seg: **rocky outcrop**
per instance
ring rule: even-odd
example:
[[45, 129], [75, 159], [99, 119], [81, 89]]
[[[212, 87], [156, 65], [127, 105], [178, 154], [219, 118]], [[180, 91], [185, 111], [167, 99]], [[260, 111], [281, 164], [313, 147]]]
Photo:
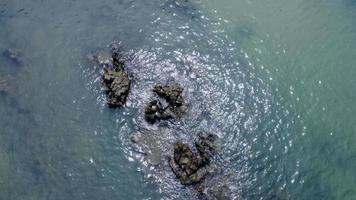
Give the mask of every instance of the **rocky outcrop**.
[[127, 73], [123, 71], [114, 71], [107, 68], [104, 68], [104, 73], [102, 77], [103, 79], [103, 88], [107, 95], [107, 104], [111, 107], [120, 107], [124, 105], [128, 96], [130, 87], [130, 82], [129, 77]]
[[154, 123], [159, 120], [169, 119], [174, 117], [174, 113], [172, 113], [168, 106], [164, 108], [162, 104], [159, 100], [154, 100], [150, 102], [149, 103], [145, 109], [145, 119], [150, 123]]
[[195, 183], [199, 183], [207, 174], [208, 173], [205, 165], [203, 162], [203, 159], [196, 153], [192, 151], [188, 144], [180, 143], [182, 142], [177, 142], [174, 146], [174, 154], [173, 158], [171, 158], [169, 163], [171, 168], [175, 175], [179, 178], [180, 182], [184, 185], [190, 185]]
[[[223, 181], [217, 182], [216, 175], [223, 171], [218, 165], [219, 160], [213, 159], [219, 150], [217, 144], [217, 136], [210, 134], [199, 134], [195, 142], [191, 143], [176, 142], [172, 144], [177, 133], [168, 126], [166, 128], [167, 131], [163, 132], [164, 126], [148, 126], [146, 127], [141, 127], [133, 134], [131, 139], [138, 157], [141, 158], [148, 167], [154, 167], [158, 171], [167, 167], [171, 169], [182, 185], [192, 185], [190, 188], [199, 199], [209, 199], [213, 200], [228, 199], [231, 192], [229, 186]], [[102, 80], [103, 88], [107, 96], [107, 104], [111, 107], [122, 107], [126, 102], [130, 89], [130, 79], [129, 75], [125, 70], [125, 63], [128, 64], [120, 48], [113, 48], [111, 52], [99, 52], [93, 55], [87, 56], [98, 64], [99, 68], [103, 70]], [[184, 88], [176, 83], [171, 84], [158, 84], [153, 87], [154, 97], [147, 104], [144, 110], [145, 120], [150, 123], [154, 123], [161, 120], [178, 119], [188, 110], [186, 100], [183, 95]], [[0, 79], [0, 90], [1, 92], [2, 83]], [[173, 144], [173, 155], [170, 153]], [[169, 166], [166, 165], [167, 157], [169, 158], [168, 162]], [[163, 175], [161, 172], [157, 174]]]
[[[154, 100], [148, 103], [145, 110], [145, 117], [147, 122], [154, 123], [157, 121], [162, 120], [173, 118], [177, 118], [183, 115], [187, 110], [187, 105], [186, 105], [182, 94], [184, 89], [178, 84], [174, 84], [172, 85], [156, 85], [153, 90], [161, 99]], [[166, 106], [163, 106], [162, 101], [165, 101]]]
[[207, 175], [213, 171], [213, 167], [210, 162], [212, 154], [214, 151], [214, 146], [213, 144], [216, 136], [210, 135], [206, 136], [202, 136], [197, 140], [195, 144], [197, 151], [198, 152], [194, 152], [192, 148], [187, 144], [180, 142], [174, 143], [174, 156], [170, 159], [169, 163], [172, 170], [177, 177], [183, 185], [190, 185], [198, 183], [202, 181]]
[[163, 98], [168, 102], [170, 106], [175, 107], [179, 107], [184, 105], [184, 99], [182, 95], [183, 89], [179, 84], [167, 85], [161, 85], [159, 84], [154, 87], [153, 91]]
[[124, 71], [124, 63], [125, 62], [121, 61], [121, 56], [119, 51], [117, 50], [113, 50], [112, 53], [112, 57], [111, 64], [106, 64], [104, 67], [104, 72], [102, 77], [104, 90], [107, 95], [107, 104], [111, 107], [122, 107], [126, 102], [127, 97], [129, 93], [130, 87], [130, 81], [128, 73]]

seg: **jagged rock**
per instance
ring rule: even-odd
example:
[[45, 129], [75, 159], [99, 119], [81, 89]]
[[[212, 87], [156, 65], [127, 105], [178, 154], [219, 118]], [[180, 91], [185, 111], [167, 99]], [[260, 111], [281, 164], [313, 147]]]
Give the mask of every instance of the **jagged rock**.
[[163, 106], [160, 100], [154, 100], [149, 103], [146, 107], [145, 112], [145, 117], [148, 122], [153, 123], [159, 120], [161, 120], [180, 117], [181, 116], [186, 112], [187, 108], [186, 104], [185, 104], [183, 96], [182, 97], [183, 88], [177, 84], [173, 84], [175, 85], [156, 85], [153, 90], [154, 92], [158, 94], [159, 97], [163, 98], [167, 105]]
[[170, 107], [163, 108], [163, 107], [162, 103], [158, 100], [154, 100], [150, 102], [149, 103], [145, 109], [145, 115], [146, 121], [148, 121], [150, 123], [154, 123], [159, 120], [167, 119], [175, 117], [174, 116], [174, 115], [169, 108]]
[[199, 153], [194, 153], [188, 144], [180, 143], [182, 142], [177, 142], [174, 146], [174, 156], [170, 159], [169, 163], [171, 168], [175, 175], [179, 178], [180, 182], [184, 185], [189, 185], [198, 183], [203, 180], [210, 170], [210, 166], [206, 163], [203, 160]]
[[129, 93], [130, 87], [130, 81], [128, 73], [124, 71], [124, 67], [125, 63], [124, 63], [122, 54], [121, 49], [117, 48], [112, 48], [111, 53], [100, 51], [93, 55], [89, 55], [88, 58], [95, 61], [99, 64], [104, 67], [104, 72], [102, 76], [103, 84], [103, 88], [107, 95], [107, 104], [111, 107], [119, 107], [123, 106], [126, 102], [127, 97]]
[[184, 102], [184, 99], [182, 95], [183, 89], [180, 85], [176, 84], [172, 84], [174, 85], [156, 85], [153, 90], [155, 92], [161, 97], [165, 99], [169, 104], [170, 106], [175, 107], [183, 106]]
[[127, 73], [123, 71], [116, 71], [106, 68], [104, 68], [104, 73], [102, 77], [103, 79], [103, 83], [104, 91], [106, 92], [107, 96], [107, 104], [111, 107], [120, 107], [124, 105], [128, 96], [130, 87], [130, 82], [129, 77]]
[[125, 61], [124, 57], [122, 53], [122, 49], [118, 47], [113, 47], [111, 51], [112, 55], [112, 63], [115, 69], [118, 70], [124, 70], [125, 65]]
[[210, 134], [205, 135], [201, 134], [195, 144], [197, 151], [198, 152], [194, 152], [190, 146], [181, 142], [176, 142], [174, 145], [174, 153], [173, 158], [170, 159], [169, 163], [171, 168], [175, 175], [179, 178], [180, 182], [184, 185], [189, 185], [198, 183], [202, 181], [206, 176], [214, 171], [214, 167], [210, 161], [215, 151], [215, 141], [217, 136]]

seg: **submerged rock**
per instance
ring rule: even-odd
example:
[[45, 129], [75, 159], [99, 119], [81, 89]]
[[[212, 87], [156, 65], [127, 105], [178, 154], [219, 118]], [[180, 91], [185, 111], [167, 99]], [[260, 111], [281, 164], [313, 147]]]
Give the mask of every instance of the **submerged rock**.
[[213, 156], [217, 149], [216, 143], [217, 136], [213, 134], [205, 134], [207, 135], [201, 134], [200, 133], [199, 138], [195, 143], [196, 148], [197, 150], [200, 154], [202, 158], [205, 163], [209, 164], [210, 160], [211, 157]]
[[10, 92], [11, 88], [10, 81], [11, 83], [11, 77], [9, 76], [3, 76], [5, 77], [0, 77], [0, 92], [6, 93]]
[[16, 65], [20, 65], [22, 62], [20, 52], [18, 49], [14, 49], [10, 48], [6, 50], [2, 53], [5, 58], [11, 62]]
[[231, 192], [229, 187], [225, 184], [222, 185], [218, 184], [214, 186], [213, 186], [211, 190], [211, 196], [207, 199], [216, 200], [227, 200], [231, 199], [230, 194]]
[[116, 71], [106, 68], [104, 68], [104, 73], [102, 77], [103, 79], [103, 83], [104, 91], [106, 92], [107, 96], [107, 104], [111, 107], [120, 107], [124, 105], [128, 96], [130, 87], [130, 82], [129, 77], [127, 73], [123, 71]]
[[161, 137], [161, 134], [146, 130], [141, 130], [134, 133], [133, 134], [131, 139], [139, 148], [139, 153], [144, 154], [149, 164], [154, 165], [158, 165], [163, 159], [163, 154], [162, 147], [159, 141], [159, 137]]
[[86, 55], [89, 60], [98, 64], [99, 66], [108, 68], [115, 71], [123, 71], [125, 67], [125, 60], [127, 60], [126, 56], [125, 56], [123, 51], [122, 48], [116, 46], [111, 48], [111, 51], [104, 50], [100, 50], [94, 53], [90, 53]]
[[99, 51], [93, 54], [88, 54], [87, 57], [89, 60], [94, 62], [102, 66], [108, 66], [112, 65], [112, 54], [110, 52], [104, 51]]

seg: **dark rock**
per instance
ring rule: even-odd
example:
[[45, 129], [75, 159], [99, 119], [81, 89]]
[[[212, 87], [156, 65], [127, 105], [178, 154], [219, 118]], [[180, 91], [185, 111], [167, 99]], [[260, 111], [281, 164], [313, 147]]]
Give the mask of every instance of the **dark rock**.
[[120, 107], [124, 105], [128, 96], [130, 87], [130, 82], [129, 77], [127, 73], [123, 71], [116, 71], [106, 68], [104, 68], [104, 73], [102, 77], [103, 79], [103, 86], [105, 91], [107, 95], [107, 104], [111, 107]]
[[169, 163], [171, 168], [175, 175], [179, 178], [180, 182], [184, 185], [189, 185], [198, 183], [204, 179], [209, 172], [208, 168], [210, 167], [207, 164], [203, 162], [203, 160], [199, 154], [192, 151], [188, 144], [180, 143], [182, 142], [177, 142], [174, 146], [174, 154], [173, 158], [171, 158]]
[[184, 185], [189, 185], [198, 183], [202, 181], [208, 174], [212, 173], [215, 169], [214, 165], [211, 164], [211, 159], [214, 155], [216, 147], [215, 143], [217, 136], [210, 134], [200, 134], [198, 139], [195, 143], [196, 151], [195, 153], [190, 146], [181, 142], [174, 143], [174, 153], [173, 158], [170, 159], [169, 163], [171, 168], [175, 175], [179, 178], [180, 182]]
[[158, 96], [164, 99], [168, 105], [164, 106], [162, 104], [160, 100], [155, 100], [150, 102], [147, 106], [145, 110], [145, 117], [148, 122], [153, 123], [159, 120], [161, 120], [173, 118], [177, 118], [181, 116], [187, 111], [187, 107], [182, 96], [183, 88], [177, 84], [173, 84], [175, 85], [156, 85], [153, 90], [155, 92], [159, 95]]
[[125, 61], [122, 51], [122, 49], [118, 47], [113, 47], [111, 51], [112, 53], [112, 62], [113, 66], [116, 71], [124, 70], [125, 65]]
[[154, 123], [159, 120], [169, 119], [174, 117], [174, 114], [170, 111], [169, 107], [163, 108], [163, 107], [162, 103], [158, 100], [153, 100], [146, 106], [145, 111], [145, 119], [150, 123]]
[[183, 106], [184, 102], [184, 99], [182, 95], [183, 89], [180, 85], [176, 84], [172, 84], [174, 85], [164, 85], [166, 86], [160, 85], [156, 85], [153, 90], [155, 92], [161, 97], [165, 99], [169, 104], [170, 106], [175, 107]]

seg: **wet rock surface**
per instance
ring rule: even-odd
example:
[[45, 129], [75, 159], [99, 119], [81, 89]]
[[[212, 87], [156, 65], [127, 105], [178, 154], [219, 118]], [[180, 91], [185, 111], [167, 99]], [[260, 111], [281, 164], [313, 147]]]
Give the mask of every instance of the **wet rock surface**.
[[212, 152], [214, 151], [213, 144], [215, 137], [210, 134], [207, 136], [201, 136], [195, 144], [198, 152], [194, 152], [192, 148], [187, 144], [180, 142], [174, 143], [174, 153], [173, 158], [170, 159], [169, 163], [172, 170], [177, 177], [183, 185], [190, 185], [195, 184], [200, 182], [209, 174], [213, 172], [214, 168], [210, 163]]
[[99, 52], [87, 54], [87, 57], [89, 60], [99, 64], [100, 65], [104, 66], [106, 65], [108, 66], [112, 64], [112, 54], [110, 52], [104, 51], [97, 51]]
[[117, 49], [113, 49], [111, 53], [112, 54], [111, 58], [106, 55], [108, 54], [103, 53], [99, 54], [95, 57], [100, 64], [104, 65], [104, 72], [102, 77], [104, 90], [107, 95], [107, 104], [111, 107], [122, 107], [126, 102], [127, 97], [129, 93], [130, 87], [130, 81], [128, 73], [124, 71], [124, 61], [122, 61], [122, 57], [120, 53], [121, 50]]
[[227, 200], [231, 199], [230, 196], [230, 192], [231, 192], [228, 186], [225, 184], [222, 185], [218, 183], [218, 184], [213, 187], [212, 188], [210, 192], [212, 194], [210, 195], [205, 199], [218, 200]]
[[207, 174], [207, 172], [200, 156], [192, 151], [189, 146], [189, 145], [179, 142], [178, 141], [175, 145], [174, 152], [174, 156], [170, 161], [169, 163], [174, 173], [179, 179], [182, 185], [190, 185], [195, 183], [199, 183]]
[[179, 84], [167, 85], [161, 85], [159, 84], [154, 87], [153, 91], [163, 98], [168, 102], [170, 106], [175, 107], [179, 107], [184, 105], [184, 99], [182, 95], [183, 89]]
[[163, 85], [159, 84], [154, 87], [153, 91], [164, 101], [166, 105], [164, 105], [160, 99], [150, 101], [146, 107], [145, 112], [145, 118], [147, 122], [154, 123], [160, 120], [164, 120], [168, 119], [181, 117], [187, 110], [187, 106], [185, 102], [184, 98], [182, 94], [184, 89], [178, 84], [168, 85]]
[[123, 71], [117, 71], [111, 70], [107, 68], [104, 68], [103, 81], [103, 85], [105, 93], [106, 91], [107, 97], [107, 104], [111, 107], [120, 107], [124, 105], [128, 96], [130, 87], [130, 82], [129, 77], [127, 73]]
[[154, 101], [149, 102], [145, 109], [145, 119], [150, 123], [155, 123], [156, 121], [174, 118], [175, 116], [173, 112], [171, 111], [169, 107], [164, 107], [161, 102], [162, 101], [156, 100], [152, 100]]

